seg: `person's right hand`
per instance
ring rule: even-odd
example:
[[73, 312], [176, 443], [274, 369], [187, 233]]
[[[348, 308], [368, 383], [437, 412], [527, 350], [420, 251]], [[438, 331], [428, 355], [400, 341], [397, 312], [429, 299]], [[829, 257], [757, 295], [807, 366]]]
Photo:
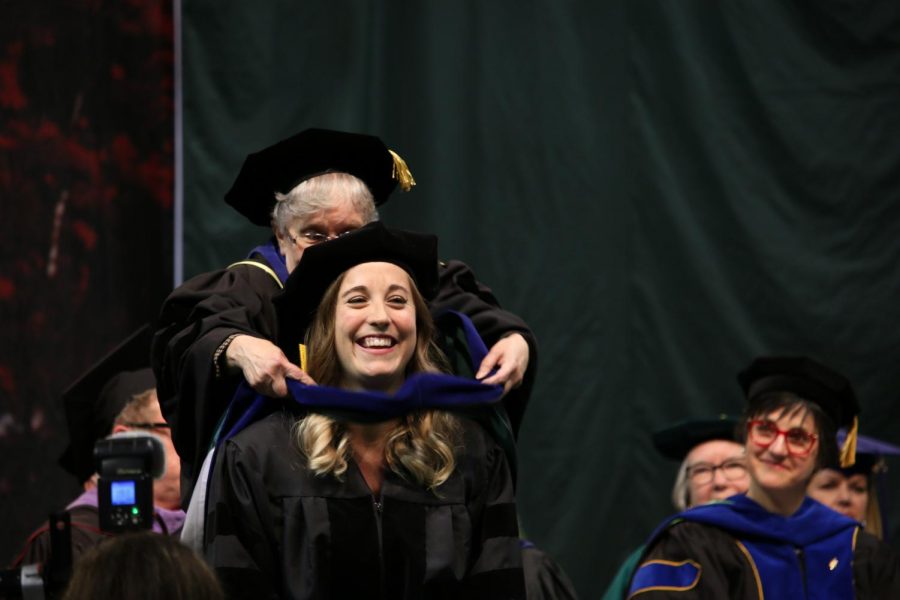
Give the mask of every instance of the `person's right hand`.
[[261, 394], [272, 397], [283, 397], [287, 395], [287, 386], [285, 378], [298, 380], [309, 385], [315, 385], [315, 381], [295, 364], [291, 363], [280, 349], [270, 341], [247, 335], [237, 335], [226, 348], [225, 354], [228, 367], [241, 369], [245, 379], [254, 390]]

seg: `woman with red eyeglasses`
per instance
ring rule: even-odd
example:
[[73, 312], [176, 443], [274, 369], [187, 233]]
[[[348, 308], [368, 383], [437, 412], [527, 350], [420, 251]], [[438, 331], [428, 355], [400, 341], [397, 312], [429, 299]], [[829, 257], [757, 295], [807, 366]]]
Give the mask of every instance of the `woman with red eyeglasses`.
[[[807, 484], [819, 469], [838, 462], [845, 465], [853, 463], [858, 404], [848, 380], [834, 371], [806, 357], [761, 357], [737, 376], [747, 398], [742, 429], [750, 482], [748, 492], [717, 503], [688, 510], [665, 522], [652, 536], [631, 583], [628, 597], [643, 600], [659, 598], [879, 598], [900, 598], [900, 559], [889, 547], [861, 529], [860, 524], [806, 497]], [[836, 427], [849, 425], [851, 432], [843, 448], [837, 449]]]

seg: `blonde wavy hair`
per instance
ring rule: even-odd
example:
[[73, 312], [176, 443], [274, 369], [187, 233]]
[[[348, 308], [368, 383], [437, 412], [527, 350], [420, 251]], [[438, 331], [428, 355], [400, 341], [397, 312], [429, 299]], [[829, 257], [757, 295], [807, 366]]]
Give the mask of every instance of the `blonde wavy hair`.
[[[449, 478], [455, 467], [455, 456], [459, 427], [458, 420], [451, 414], [436, 410], [421, 410], [405, 415], [387, 435], [385, 458], [387, 465], [393, 472], [430, 490], [434, 490]], [[307, 461], [308, 468], [319, 476], [333, 475], [341, 481], [347, 469], [352, 453], [348, 431], [342, 422], [318, 413], [312, 413], [294, 423], [293, 431], [294, 439]], [[343, 273], [330, 286], [323, 297], [306, 337], [309, 358], [306, 371], [321, 385], [338, 386], [343, 374], [335, 343], [335, 317], [338, 293], [344, 278]], [[415, 309], [417, 338], [414, 352], [406, 368], [406, 376], [419, 372], [447, 372], [446, 360], [434, 341], [434, 325], [425, 302], [410, 277], [411, 293]]]

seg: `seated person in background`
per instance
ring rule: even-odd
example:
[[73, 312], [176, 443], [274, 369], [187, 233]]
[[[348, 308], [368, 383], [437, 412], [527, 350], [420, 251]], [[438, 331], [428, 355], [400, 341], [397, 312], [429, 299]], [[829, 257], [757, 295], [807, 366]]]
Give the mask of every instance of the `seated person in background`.
[[[806, 487], [816, 470], [837, 461], [836, 427], [852, 425], [850, 437], [855, 436], [859, 407], [849, 382], [841, 375], [807, 357], [764, 357], [756, 359], [738, 378], [748, 401], [739, 431], [746, 432], [745, 451], [750, 481], [747, 494], [692, 508], [663, 523], [651, 539], [630, 586], [629, 596], [647, 600], [662, 598], [900, 598], [900, 559], [887, 545], [861, 530], [860, 524], [806, 497]], [[853, 439], [841, 452], [842, 465], [853, 463]]]
[[[153, 364], [164, 414], [172, 425], [176, 447], [182, 459], [182, 495], [186, 504], [220, 418], [242, 377], [260, 394], [281, 398], [287, 393], [286, 378], [305, 381], [305, 374], [275, 344], [277, 323], [271, 298], [278, 293], [306, 250], [378, 219], [376, 206], [385, 203], [399, 181], [405, 191], [415, 184], [405, 163], [376, 137], [311, 128], [248, 157], [225, 200], [255, 225], [270, 227], [275, 234], [270, 242], [253, 250], [248, 260], [235, 263], [226, 269], [196, 276], [172, 292], [162, 307], [153, 346]], [[491, 349], [476, 371], [485, 383], [504, 385], [504, 401], [514, 434], [517, 430], [532, 386], [536, 365], [536, 343], [527, 325], [518, 317], [501, 309], [490, 290], [478, 282], [467, 266], [456, 260], [441, 264], [438, 291], [428, 304], [434, 316], [449, 308], [466, 314]]]
[[664, 457], [681, 462], [672, 493], [672, 501], [676, 509], [681, 510], [746, 492], [749, 480], [743, 446], [736, 441], [737, 418], [721, 415], [716, 419], [684, 421], [672, 427], [657, 431], [653, 435], [653, 443], [658, 452]]
[[307, 249], [276, 303], [282, 347], [289, 350], [306, 337], [308, 375], [322, 386], [289, 383], [291, 397], [282, 401], [267, 400], [280, 408], [236, 432], [232, 429], [218, 449], [211, 474], [207, 506], [205, 554], [230, 596], [253, 598], [525, 598], [512, 479], [503, 450], [478, 424], [441, 408], [497, 402], [503, 389], [440, 373], [443, 360], [432, 338], [433, 325], [423, 297], [433, 292], [437, 282], [436, 237], [390, 230], [376, 223], [338, 239]]
[[102, 541], [83, 555], [74, 565], [72, 576], [63, 596], [63, 600], [95, 600], [99, 599], [142, 600], [219, 600], [224, 598], [221, 588], [210, 568], [192, 551], [178, 542], [175, 537], [155, 535], [149, 532], [130, 532]]
[[[132, 430], [149, 431], [161, 439], [166, 452], [166, 470], [164, 476], [153, 483], [154, 531], [174, 535], [179, 533], [185, 517], [180, 507], [179, 483], [180, 477], [180, 463], [158, 403], [152, 371], [147, 367], [150, 339], [149, 327], [143, 327], [101, 360], [63, 393], [70, 441], [59, 462], [62, 467], [78, 478], [86, 491], [66, 506], [71, 516], [73, 560], [86, 550], [111, 534], [100, 531], [95, 468], [93, 450], [95, 443], [111, 434]], [[47, 561], [50, 551], [49, 525], [45, 524], [30, 535], [22, 552], [16, 560], [16, 565]]]
[[[843, 468], [838, 465], [823, 469], [816, 473], [808, 486], [807, 493], [810, 497], [835, 510], [863, 524], [865, 530], [880, 539], [885, 539], [887, 532], [883, 522], [879, 499], [882, 478], [886, 470], [884, 455], [900, 455], [900, 447], [872, 438], [860, 435], [857, 442], [857, 453], [856, 462], [851, 466]], [[838, 444], [842, 444], [847, 433], [842, 431], [838, 435]]]
[[[746, 492], [749, 482], [743, 446], [736, 441], [737, 418], [721, 415], [713, 419], [683, 421], [673, 426], [654, 432], [652, 438], [655, 449], [664, 457], [681, 463], [676, 477], [671, 496], [674, 507], [680, 511], [692, 507]], [[625, 560], [603, 596], [607, 600], [618, 600], [624, 598], [630, 581], [644, 548], [640, 546]]]

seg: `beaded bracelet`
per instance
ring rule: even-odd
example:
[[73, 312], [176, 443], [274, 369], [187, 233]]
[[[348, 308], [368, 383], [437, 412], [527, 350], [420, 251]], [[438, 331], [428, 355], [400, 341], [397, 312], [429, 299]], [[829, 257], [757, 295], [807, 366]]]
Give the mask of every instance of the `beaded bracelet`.
[[222, 372], [221, 374], [220, 359], [227, 348], [234, 339], [241, 334], [237, 333], [233, 333], [226, 338], [217, 348], [214, 353], [212, 358], [215, 369], [215, 377], [220, 379]]

